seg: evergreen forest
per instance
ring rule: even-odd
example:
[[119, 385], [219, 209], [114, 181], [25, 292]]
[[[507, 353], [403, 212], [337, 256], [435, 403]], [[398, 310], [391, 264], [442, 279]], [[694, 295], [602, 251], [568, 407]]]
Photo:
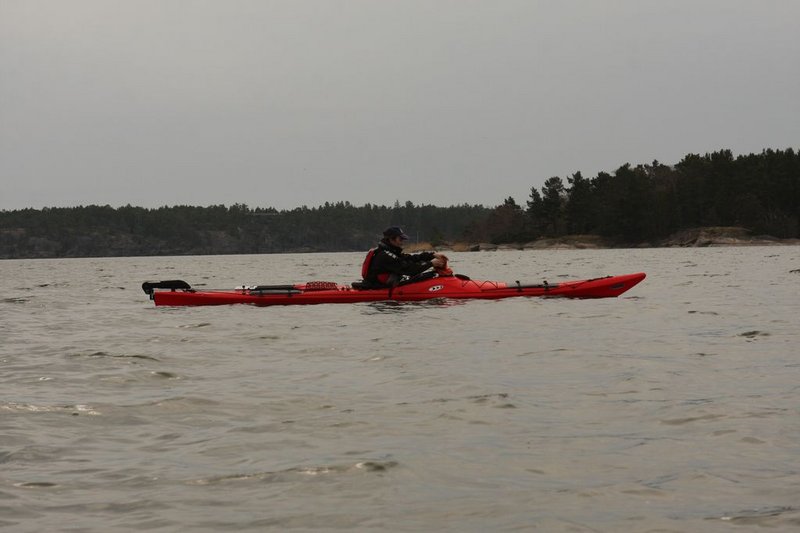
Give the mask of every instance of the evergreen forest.
[[517, 243], [569, 235], [597, 235], [620, 246], [655, 244], [681, 230], [710, 226], [735, 226], [779, 238], [800, 238], [800, 152], [790, 148], [736, 156], [730, 150], [688, 155], [672, 166], [656, 162], [634, 166], [626, 163], [611, 173], [601, 172], [590, 178], [578, 172], [566, 177], [550, 177], [539, 190], [534, 186], [523, 205], [510, 196], [500, 206], [456, 205], [445, 207], [396, 202], [389, 206], [368, 204], [357, 207], [346, 201], [285, 210], [239, 204], [201, 207], [180, 205], [155, 208], [96, 206], [60, 207], [0, 211], [0, 258], [124, 256], [349, 251], [366, 250], [376, 242], [384, 226], [401, 225], [414, 241], [440, 245], [457, 242]]

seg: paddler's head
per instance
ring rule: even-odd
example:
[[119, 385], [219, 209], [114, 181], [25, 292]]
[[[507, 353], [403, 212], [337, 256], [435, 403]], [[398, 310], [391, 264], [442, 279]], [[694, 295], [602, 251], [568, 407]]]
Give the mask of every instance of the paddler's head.
[[402, 249], [405, 241], [409, 239], [408, 235], [406, 235], [400, 227], [395, 226], [391, 226], [383, 232], [384, 239], [387, 243]]

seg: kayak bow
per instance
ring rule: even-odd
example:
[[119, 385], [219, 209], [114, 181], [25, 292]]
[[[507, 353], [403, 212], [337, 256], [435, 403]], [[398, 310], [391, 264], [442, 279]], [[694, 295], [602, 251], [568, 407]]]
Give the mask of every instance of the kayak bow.
[[630, 274], [556, 283], [528, 284], [473, 280], [463, 275], [445, 276], [430, 276], [420, 280], [404, 283], [392, 288], [364, 289], [329, 282], [319, 281], [290, 285], [265, 285], [249, 287], [241, 287], [231, 290], [196, 290], [183, 280], [173, 280], [143, 283], [142, 288], [158, 306], [193, 306], [247, 304], [258, 306], [372, 302], [379, 301], [420, 301], [438, 298], [459, 299], [496, 299], [521, 296], [536, 297], [599, 298], [616, 297], [638, 284], [646, 277], [645, 273]]

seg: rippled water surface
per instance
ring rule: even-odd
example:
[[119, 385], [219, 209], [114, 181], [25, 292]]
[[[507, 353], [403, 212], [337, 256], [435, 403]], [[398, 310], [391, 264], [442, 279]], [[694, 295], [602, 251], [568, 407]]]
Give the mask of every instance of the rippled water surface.
[[599, 300], [517, 299], [486, 301], [269, 307], [155, 308], [139, 288], [143, 280], [183, 278], [198, 287], [227, 288], [243, 284], [355, 280], [363, 254], [330, 254], [0, 261], [0, 528], [12, 531], [235, 531], [340, 529], [366, 531], [731, 531], [763, 526], [788, 531], [800, 528], [800, 253], [798, 247], [729, 248], [467, 253], [450, 255], [456, 271], [481, 279], [536, 282], [645, 271], [649, 278], [620, 298]]

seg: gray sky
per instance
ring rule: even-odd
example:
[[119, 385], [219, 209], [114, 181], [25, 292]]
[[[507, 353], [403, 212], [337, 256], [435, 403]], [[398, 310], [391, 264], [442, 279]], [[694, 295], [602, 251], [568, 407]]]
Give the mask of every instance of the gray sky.
[[729, 148], [737, 154], [800, 145], [800, 0], [618, 0], [614, 1], [332, 0], [0, 0], [0, 209], [98, 204], [147, 206], [232, 204], [284, 208], [347, 200], [355, 204], [411, 201], [445, 206], [467, 202], [494, 206], [510, 195], [522, 204], [548, 177], [582, 171], [588, 178], [626, 163], [677, 162], [686, 153]]

